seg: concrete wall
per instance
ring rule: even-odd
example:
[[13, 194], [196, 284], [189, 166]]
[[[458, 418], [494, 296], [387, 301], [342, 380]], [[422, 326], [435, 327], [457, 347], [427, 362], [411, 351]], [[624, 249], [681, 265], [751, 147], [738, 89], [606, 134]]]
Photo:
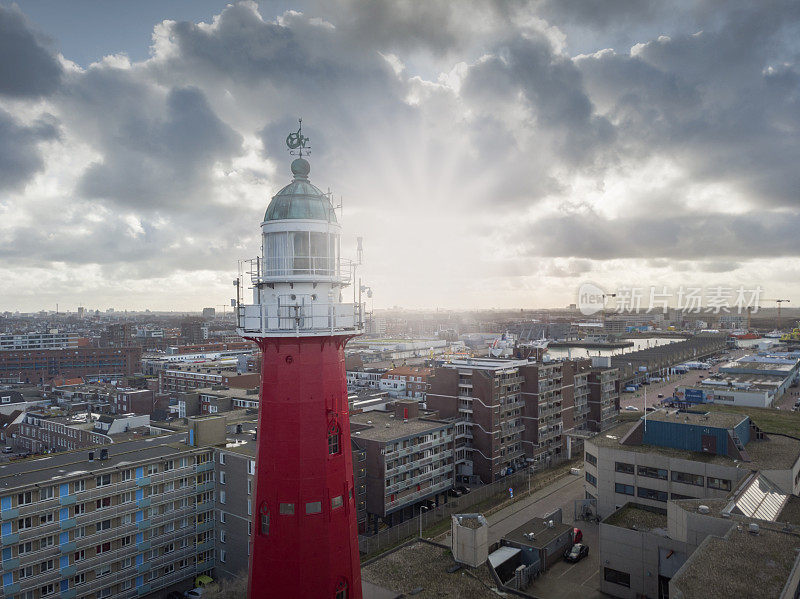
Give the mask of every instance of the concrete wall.
[[[658, 597], [658, 582], [659, 572], [668, 575], [676, 571], [685, 561], [691, 552], [686, 543], [655, 533], [638, 531], [611, 525], [601, 522], [599, 526], [600, 584], [601, 591], [615, 597], [635, 599], [642, 596], [651, 597]], [[605, 568], [609, 568], [630, 574], [630, 588], [606, 581], [604, 577]]]
[[[695, 498], [725, 498], [729, 491], [713, 489], [671, 481], [671, 472], [676, 471], [731, 480], [731, 488], [734, 488], [739, 480], [748, 474], [748, 470], [738, 468], [732, 463], [728, 465], [708, 463], [669, 457], [659, 453], [647, 453], [613, 448], [599, 447], [588, 439], [585, 443], [585, 451], [597, 457], [597, 466], [584, 462], [585, 472], [597, 477], [597, 487], [585, 482], [586, 491], [598, 499], [597, 508], [602, 518], [606, 516], [629, 501], [663, 509], [668, 505], [664, 502], [638, 497], [638, 488], [642, 487], [668, 493], [668, 498], [672, 498], [672, 493]], [[668, 470], [667, 480], [638, 475], [638, 465]], [[615, 471], [615, 462], [634, 464], [634, 475]], [[634, 496], [616, 493], [615, 483], [634, 486]]]

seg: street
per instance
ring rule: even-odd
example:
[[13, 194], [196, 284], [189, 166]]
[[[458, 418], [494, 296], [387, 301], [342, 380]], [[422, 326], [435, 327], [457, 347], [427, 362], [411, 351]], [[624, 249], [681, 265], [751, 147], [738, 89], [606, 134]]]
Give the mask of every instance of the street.
[[752, 348], [744, 348], [730, 351], [723, 362], [716, 364], [709, 370], [691, 370], [684, 374], [669, 375], [669, 382], [663, 381], [642, 386], [639, 390], [633, 393], [620, 392], [620, 411], [624, 413], [626, 406], [635, 406], [640, 412], [645, 410], [645, 388], [647, 395], [647, 407], [653, 407], [662, 400], [657, 396], [660, 394], [667, 398], [671, 397], [678, 386], [698, 382], [699, 379], [704, 379], [717, 371], [718, 366], [728, 361], [732, 361], [756, 350]]

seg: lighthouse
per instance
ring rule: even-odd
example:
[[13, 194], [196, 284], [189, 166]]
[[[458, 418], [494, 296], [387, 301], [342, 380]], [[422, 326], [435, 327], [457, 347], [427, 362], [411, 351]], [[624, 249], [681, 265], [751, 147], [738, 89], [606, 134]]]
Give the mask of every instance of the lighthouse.
[[343, 290], [348, 284], [353, 269], [339, 257], [341, 229], [329, 197], [309, 181], [311, 167], [307, 159], [309, 139], [303, 136], [301, 120], [299, 130], [286, 138], [290, 153], [298, 156], [291, 164], [292, 181], [273, 197], [262, 221], [262, 255], [251, 261], [247, 277], [252, 288], [252, 304], [238, 298], [246, 281], [237, 278], [237, 326], [240, 336], [255, 341], [261, 350], [261, 383], [248, 590], [248, 598], [358, 599], [362, 597], [344, 354], [345, 342], [362, 332], [363, 314], [360, 304], [343, 302]]

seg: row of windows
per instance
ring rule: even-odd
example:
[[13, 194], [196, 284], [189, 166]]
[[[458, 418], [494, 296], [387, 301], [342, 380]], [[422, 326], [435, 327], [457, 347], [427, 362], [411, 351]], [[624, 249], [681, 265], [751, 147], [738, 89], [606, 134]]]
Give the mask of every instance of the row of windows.
[[[615, 483], [615, 493], [631, 496], [637, 495], [642, 498], [665, 502], [667, 499], [667, 493], [662, 491], [658, 491], [641, 487], [639, 487], [638, 494], [635, 486], [621, 483]], [[696, 499], [698, 498], [676, 493], [670, 493], [669, 498], [673, 500], [692, 499]]]
[[[702, 475], [676, 471], [669, 471], [665, 469], [643, 466], [636, 467], [636, 471], [639, 476], [654, 478], [661, 480], [668, 480], [670, 477], [673, 482], [703, 487], [704, 486], [714, 489], [730, 491], [732, 486], [732, 481], [728, 479], [724, 479], [710, 476], [706, 478]], [[634, 465], [629, 463], [619, 462], [615, 462], [615, 471], [627, 474], [634, 474]]]

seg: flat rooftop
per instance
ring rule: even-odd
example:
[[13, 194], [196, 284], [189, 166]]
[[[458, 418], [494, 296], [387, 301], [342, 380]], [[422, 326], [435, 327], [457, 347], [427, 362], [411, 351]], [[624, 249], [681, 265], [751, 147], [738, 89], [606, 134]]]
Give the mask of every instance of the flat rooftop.
[[247, 389], [234, 388], [224, 389], [213, 389], [210, 387], [196, 388], [192, 391], [198, 393], [222, 397], [226, 397], [239, 399], [243, 399], [251, 401], [259, 401], [259, 393], [249, 394], [247, 393]]
[[452, 423], [436, 419], [423, 417], [411, 418], [404, 422], [403, 418], [394, 417], [394, 412], [369, 411], [362, 413], [350, 415], [351, 435], [358, 439], [365, 439], [383, 442], [391, 441], [435, 431], [447, 426], [452, 426]]
[[[547, 521], [541, 518], [533, 518], [525, 524], [504, 535], [503, 538], [514, 543], [531, 547], [544, 547], [551, 541], [567, 532], [572, 530], [572, 526], [567, 524], [555, 522], [552, 528], [548, 526]], [[534, 533], [534, 538], [530, 539], [524, 535], [530, 533]]]
[[[621, 423], [588, 439], [587, 442], [603, 447], [642, 453], [655, 453], [668, 457], [729, 466], [734, 465], [733, 459], [728, 456], [682, 450], [652, 445], [621, 445], [620, 441], [639, 421]], [[800, 441], [792, 438], [773, 434], [766, 439], [760, 440], [752, 439], [746, 446], [746, 450], [752, 461], [744, 465], [750, 469], [784, 469], [791, 468], [800, 457]], [[653, 412], [648, 415], [648, 420], [651, 420]]]
[[756, 588], [758, 597], [779, 597], [798, 557], [797, 548], [800, 544], [800, 535], [761, 528], [757, 535], [749, 534], [745, 525], [741, 532], [734, 526], [725, 538], [709, 536], [670, 582], [683, 592], [686, 599], [727, 599], [731, 597], [753, 597]]
[[702, 413], [660, 409], [647, 414], [647, 421], [679, 423], [696, 425], [727, 429], [731, 429], [743, 421], [747, 417], [741, 414], [725, 412], [714, 412]]
[[[111, 468], [128, 466], [145, 460], [163, 457], [192, 449], [184, 443], [186, 435], [180, 434], [153, 436], [142, 439], [53, 454], [43, 457], [4, 462], [0, 467], [0, 489], [10, 489], [38, 483], [42, 485], [55, 484], [61, 479]], [[101, 447], [108, 450], [108, 459], [102, 461], [98, 460]], [[95, 460], [90, 462], [87, 455], [90, 450], [94, 452]]]
[[[420, 599], [497, 599], [498, 595], [490, 589], [497, 588], [486, 567], [472, 568], [464, 566], [449, 574], [448, 569], [456, 565], [450, 550], [445, 547], [417, 541], [382, 556], [363, 566], [361, 572], [363, 580], [377, 586]], [[412, 592], [420, 588], [420, 592]]]
[[603, 522], [610, 525], [640, 531], [663, 531], [665, 536], [667, 531], [667, 515], [643, 508], [633, 503], [629, 503], [624, 506], [604, 519]]

